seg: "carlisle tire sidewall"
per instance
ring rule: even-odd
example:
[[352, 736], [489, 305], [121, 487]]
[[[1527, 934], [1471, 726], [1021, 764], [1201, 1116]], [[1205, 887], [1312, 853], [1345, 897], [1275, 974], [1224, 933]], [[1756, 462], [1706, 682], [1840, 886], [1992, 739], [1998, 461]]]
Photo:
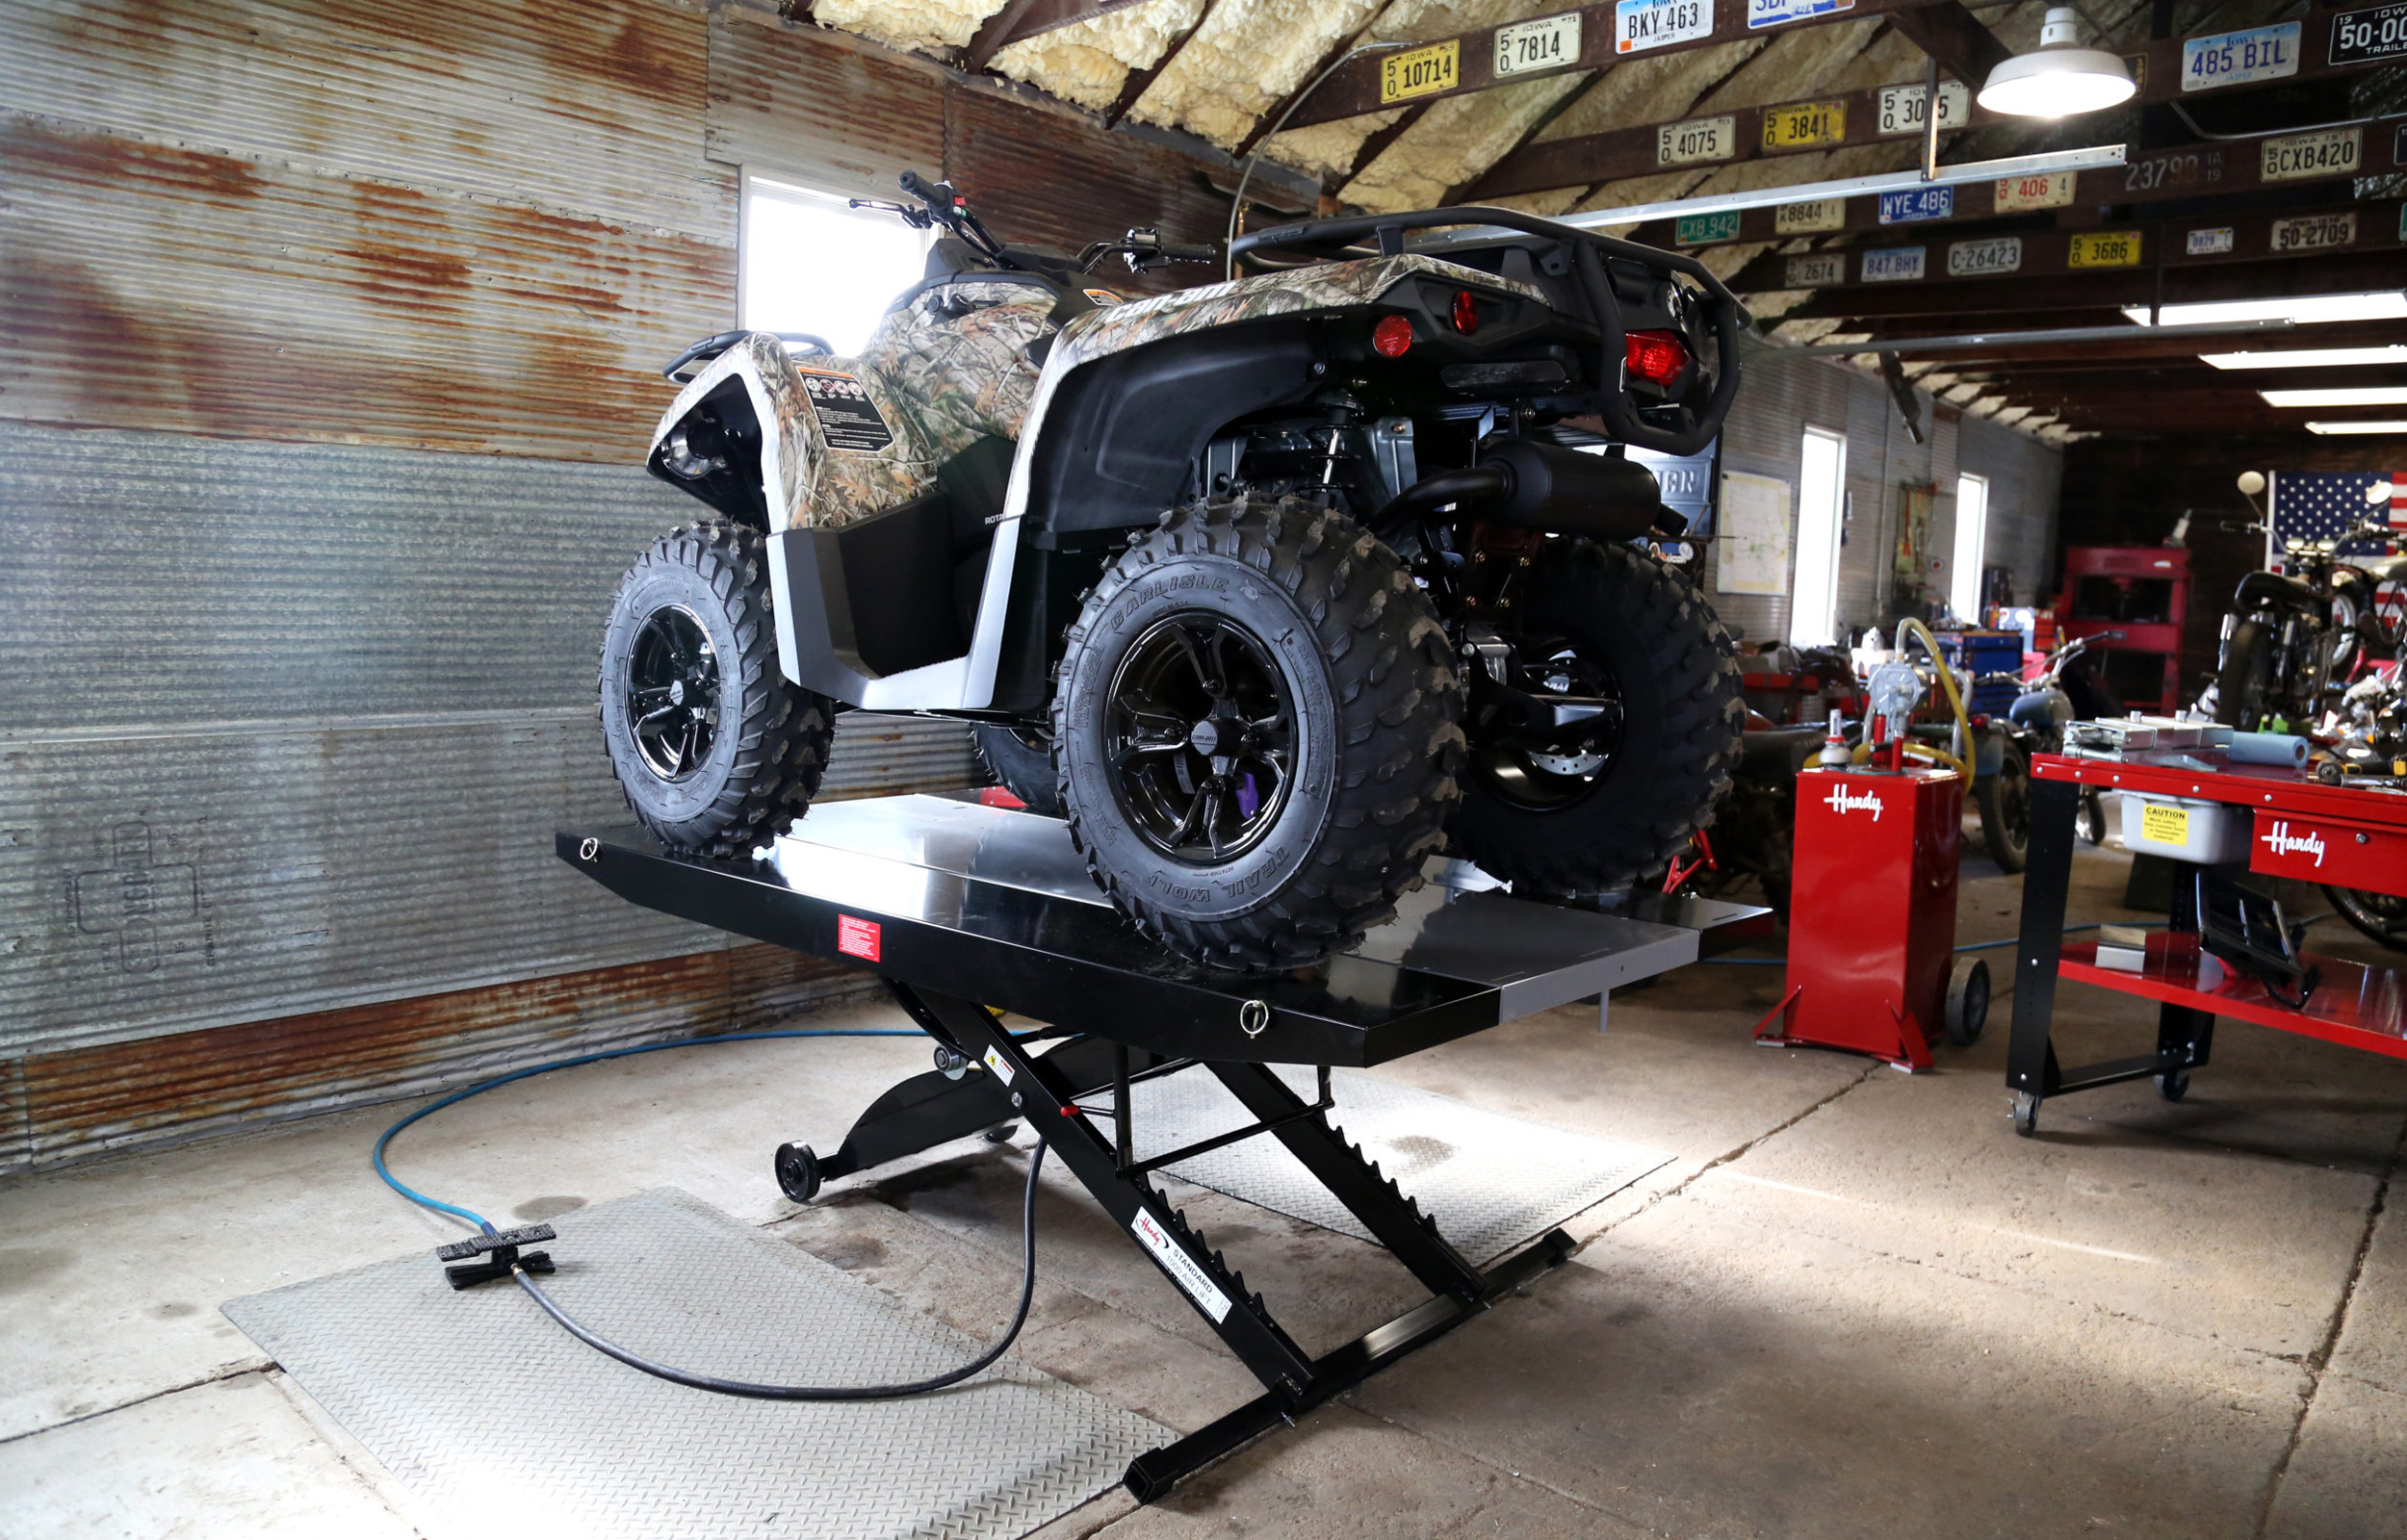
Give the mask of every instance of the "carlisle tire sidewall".
[[[1104, 602], [1083, 645], [1064, 667], [1063, 694], [1070, 743], [1060, 745], [1064, 790], [1100, 853], [1165, 914], [1202, 920], [1241, 916], [1273, 897], [1311, 862], [1331, 816], [1339, 708], [1312, 622], [1284, 590], [1240, 560], [1204, 553], [1177, 553], [1157, 561]], [[1271, 827], [1246, 851], [1217, 865], [1191, 865], [1159, 853], [1132, 828], [1109, 765], [1110, 688], [1122, 660], [1157, 623], [1183, 613], [1204, 613], [1242, 628], [1281, 675], [1296, 753], [1283, 804]]]
[[[648, 559], [622, 591], [606, 633], [605, 687], [600, 691], [600, 707], [609, 753], [623, 788], [651, 818], [669, 825], [686, 823], [709, 812], [724, 791], [743, 746], [744, 724], [738, 719], [744, 692], [743, 653], [725, 603], [700, 573], [685, 566]], [[626, 714], [627, 684], [636, 642], [653, 614], [681, 605], [700, 623], [717, 663], [719, 697], [712, 749], [694, 772], [678, 783], [661, 780], [645, 761], [635, 744], [634, 726]]]

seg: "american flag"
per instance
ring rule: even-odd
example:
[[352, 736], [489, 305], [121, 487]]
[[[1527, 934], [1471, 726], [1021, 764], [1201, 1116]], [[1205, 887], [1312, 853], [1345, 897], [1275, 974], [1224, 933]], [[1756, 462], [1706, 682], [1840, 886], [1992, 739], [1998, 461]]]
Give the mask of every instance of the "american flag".
[[[2386, 518], [2394, 537], [2392, 542], [2363, 538], [2342, 542], [2341, 553], [2380, 553], [2407, 537], [2407, 472], [2394, 473], [2276, 473], [2270, 477], [2271, 529], [2267, 544], [2267, 566], [2276, 573], [2284, 570], [2280, 554], [2288, 539], [2338, 539], [2366, 521]], [[2397, 629], [2407, 608], [2407, 598], [2395, 584], [2384, 584], [2375, 591], [2375, 606], [2386, 628]], [[2387, 506], [2367, 502], [2368, 488], [2386, 481], [2392, 489]]]

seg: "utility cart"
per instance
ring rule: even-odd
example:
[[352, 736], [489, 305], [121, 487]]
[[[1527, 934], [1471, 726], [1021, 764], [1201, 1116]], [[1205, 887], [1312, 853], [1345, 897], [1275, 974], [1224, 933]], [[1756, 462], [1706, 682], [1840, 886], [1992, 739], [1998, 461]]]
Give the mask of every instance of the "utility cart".
[[[778, 1152], [778, 1177], [789, 1195], [806, 1200], [821, 1182], [1024, 1119], [1265, 1386], [1263, 1396], [1130, 1464], [1124, 1482], [1140, 1502], [1153, 1502], [1188, 1474], [1432, 1342], [1571, 1252], [1560, 1229], [1482, 1270], [1461, 1255], [1417, 1204], [1363, 1156], [1330, 1118], [1329, 1066], [1371, 1066], [1695, 961], [1701, 933], [1765, 911], [1718, 901], [1643, 898], [1620, 913], [1516, 900], [1463, 869], [1404, 897], [1398, 919], [1317, 966], [1263, 976], [1210, 969], [1180, 961], [1141, 937], [1099, 893], [1059, 821], [965, 799], [915, 796], [822, 805], [755, 859], [728, 862], [675, 855], [635, 829], [559, 832], [557, 855], [620, 896], [652, 909], [877, 973], [937, 1045], [937, 1068], [899, 1083], [867, 1109], [840, 1147], [824, 1156], [796, 1144]], [[1432, 1292], [1427, 1303], [1318, 1358], [1307, 1355], [1232, 1267], [1161, 1195], [1151, 1173], [1208, 1149], [1261, 1134], [1274, 1137]], [[1219, 1080], [1255, 1121], [1219, 1137], [1137, 1160], [1130, 1085], [1199, 1065]], [[1270, 1065], [1315, 1065], [1320, 1094], [1307, 1101]], [[1014, 1032], [997, 1012], [1045, 1024]]]
[[[2077, 809], [2084, 790], [2117, 790], [2185, 810], [2225, 808], [2241, 823], [2230, 844], [2246, 838], [2246, 868], [2258, 874], [2407, 896], [2407, 789], [2326, 784], [2291, 768], [2244, 764], [2196, 768], [2042, 754], [2032, 757], [2029, 863], [2026, 870], [2007, 1076], [2018, 1133], [2033, 1134], [2041, 1103], [2050, 1097], [2149, 1077], [2169, 1101], [2185, 1095], [2192, 1071], [2208, 1064], [2217, 1015], [2407, 1059], [2407, 970], [2310, 956], [2301, 959], [2321, 975], [2301, 1005], [2288, 1004], [2261, 982], [2199, 947], [2194, 919], [2176, 902], [2174, 926], [2150, 940], [2136, 968], [2101, 965], [2096, 940], [2067, 941], [2063, 929]], [[2059, 977], [2159, 1001], [2160, 1038], [2153, 1053], [2071, 1068], [2059, 1065], [2052, 1014]]]

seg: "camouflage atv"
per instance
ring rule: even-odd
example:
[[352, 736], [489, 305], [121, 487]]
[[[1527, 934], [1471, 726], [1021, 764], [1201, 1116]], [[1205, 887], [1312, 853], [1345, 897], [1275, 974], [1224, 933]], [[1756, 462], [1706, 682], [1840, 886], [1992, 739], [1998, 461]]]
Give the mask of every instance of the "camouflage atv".
[[1544, 896], [1607, 889], [1662, 867], [1709, 818], [1739, 750], [1743, 711], [1733, 644], [1701, 594], [1634, 542], [1679, 523], [1625, 445], [1693, 454], [1715, 437], [1737, 385], [1741, 306], [1696, 261], [1500, 209], [1461, 209], [1300, 223], [1239, 238], [1260, 274], [1124, 303], [1085, 275], [1114, 252], [1137, 269], [1218, 253], [1171, 248], [1142, 230], [1067, 260], [1001, 246], [949, 189], [904, 177], [916, 206], [875, 205], [940, 231], [924, 278], [898, 296], [859, 357], [832, 357], [816, 340], [729, 332], [689, 348], [668, 372], [685, 386], [660, 423], [647, 467], [714, 511], [657, 542], [622, 581], [601, 653], [601, 714], [616, 773], [643, 824], [675, 849], [729, 857], [764, 843], [809, 807], [843, 709], [922, 712], [969, 720], [999, 779], [1037, 810], [1062, 816], [1100, 886], [1142, 930], [1184, 957], [1249, 969], [1308, 964], [1384, 921], [1441, 847]]

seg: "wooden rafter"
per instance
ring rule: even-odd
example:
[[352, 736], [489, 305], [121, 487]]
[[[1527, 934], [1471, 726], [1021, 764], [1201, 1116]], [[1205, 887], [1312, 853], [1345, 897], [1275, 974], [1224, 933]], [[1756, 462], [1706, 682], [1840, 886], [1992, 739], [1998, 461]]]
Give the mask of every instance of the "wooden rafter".
[[983, 70], [1003, 48], [1037, 36], [1140, 4], [1144, 0], [1012, 0], [982, 23], [964, 51], [963, 63], [969, 70]]
[[1124, 81], [1120, 93], [1101, 116], [1102, 126], [1108, 129], [1119, 123], [1184, 49], [1209, 17], [1218, 0], [1205, 0], [1192, 23], [1172, 39], [1152, 64], [1142, 69], [1132, 69]]

